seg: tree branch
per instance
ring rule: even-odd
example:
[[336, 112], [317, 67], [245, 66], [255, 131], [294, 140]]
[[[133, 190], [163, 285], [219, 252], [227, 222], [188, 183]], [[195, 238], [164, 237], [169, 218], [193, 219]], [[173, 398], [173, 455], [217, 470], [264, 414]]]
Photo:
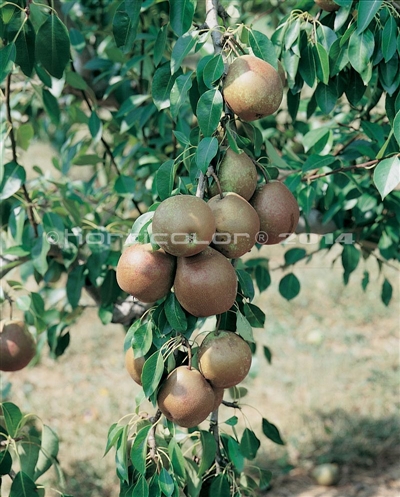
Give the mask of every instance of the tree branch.
[[216, 444], [216, 453], [215, 458], [216, 470], [216, 474], [220, 474], [221, 472], [222, 454], [221, 456], [220, 445], [219, 431], [218, 420], [218, 408], [211, 413], [210, 422], [210, 427], [209, 431], [214, 437]]
[[380, 162], [380, 159], [376, 159], [360, 164], [338, 168], [324, 173], [317, 174], [313, 174], [306, 176], [302, 178], [302, 181], [307, 182], [305, 181], [310, 181], [324, 177], [334, 174], [351, 170], [356, 169], [368, 168], [375, 165]]

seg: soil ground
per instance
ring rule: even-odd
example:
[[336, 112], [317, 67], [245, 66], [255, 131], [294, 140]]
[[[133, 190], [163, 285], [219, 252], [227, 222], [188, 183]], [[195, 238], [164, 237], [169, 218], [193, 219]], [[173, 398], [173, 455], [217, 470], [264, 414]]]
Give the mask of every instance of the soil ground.
[[[249, 425], [256, 431], [262, 443], [262, 449], [254, 464], [273, 471], [272, 487], [263, 495], [267, 497], [398, 497], [400, 493], [399, 343], [400, 321], [398, 273], [388, 267], [383, 269], [394, 285], [394, 295], [390, 307], [385, 307], [380, 300], [380, 288], [382, 281], [376, 262], [371, 259], [365, 263], [371, 274], [369, 287], [365, 293], [359, 286], [363, 276], [364, 261], [352, 275], [348, 286], [343, 286], [341, 264], [333, 262], [341, 250], [314, 257], [308, 264], [298, 264], [294, 269], [302, 284], [301, 294], [289, 303], [279, 296], [277, 289], [282, 270], [272, 271], [273, 279], [271, 287], [255, 300], [267, 316], [264, 330], [254, 329], [258, 346], [250, 376], [242, 383], [248, 390], [242, 411], [236, 411], [242, 426]], [[94, 308], [89, 307], [71, 331], [71, 344], [64, 355], [56, 361], [49, 358], [45, 349], [39, 365], [2, 378], [12, 382], [9, 400], [15, 402], [24, 412], [34, 412], [60, 436], [60, 463], [65, 473], [67, 492], [75, 497], [113, 497], [118, 495], [118, 484], [112, 452], [103, 457], [108, 428], [114, 422], [135, 409], [135, 398], [141, 391], [124, 370], [122, 347], [124, 336], [123, 328], [116, 325], [102, 326]], [[321, 463], [336, 463], [340, 468], [340, 479], [334, 487], [318, 486], [310, 475], [313, 468]], [[278, 447], [263, 436], [261, 430], [261, 415], [278, 426], [287, 445]], [[281, 265], [284, 250], [275, 246], [261, 254], [271, 258], [271, 267]], [[232, 409], [223, 406], [220, 413], [221, 422], [233, 415]], [[268, 364], [263, 354], [263, 344], [272, 351], [272, 365]], [[230, 429], [222, 424], [221, 429]]]

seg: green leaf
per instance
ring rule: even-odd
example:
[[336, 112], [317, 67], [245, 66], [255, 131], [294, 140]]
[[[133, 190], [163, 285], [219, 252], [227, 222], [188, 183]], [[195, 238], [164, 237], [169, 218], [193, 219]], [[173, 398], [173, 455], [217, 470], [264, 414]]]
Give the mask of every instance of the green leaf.
[[173, 468], [174, 474], [185, 480], [186, 477], [185, 460], [181, 448], [173, 437], [171, 439], [168, 446], [168, 452], [171, 459], [171, 463]]
[[214, 436], [210, 433], [201, 429], [200, 434], [200, 438], [202, 449], [202, 454], [200, 463], [198, 471], [198, 475], [201, 476], [209, 469], [214, 462], [216, 455], [217, 445]]
[[271, 277], [269, 272], [268, 269], [262, 266], [257, 266], [255, 270], [255, 277], [257, 286], [260, 292], [264, 291], [270, 286], [271, 282]]
[[344, 270], [344, 279], [346, 285], [350, 275], [357, 267], [360, 259], [360, 252], [355, 246], [350, 244], [344, 245], [341, 257], [342, 263]]
[[124, 425], [122, 432], [117, 441], [115, 457], [116, 471], [119, 478], [122, 481], [129, 482], [128, 465], [127, 440], [129, 425]]
[[209, 491], [209, 496], [227, 497], [231, 497], [230, 486], [227, 475], [225, 474], [219, 474], [213, 478]]
[[115, 12], [112, 23], [113, 33], [117, 47], [121, 47], [125, 52], [129, 52], [132, 48], [137, 35], [137, 31], [140, 15], [140, 11], [142, 3], [140, 0], [126, 0], [120, 3]]
[[114, 185], [114, 191], [119, 194], [122, 195], [130, 195], [132, 196], [135, 189], [135, 185], [136, 183], [134, 178], [130, 176], [122, 175], [121, 173], [116, 179]]
[[278, 429], [274, 424], [270, 423], [267, 419], [263, 418], [262, 421], [262, 430], [264, 435], [272, 441], [277, 444], [281, 445], [285, 445], [285, 444], [281, 437]]
[[309, 171], [326, 167], [332, 164], [337, 160], [335, 156], [329, 155], [323, 156], [315, 154], [311, 154], [303, 165], [302, 168], [302, 172], [304, 173]]
[[62, 78], [64, 70], [70, 59], [70, 41], [66, 27], [56, 15], [49, 15], [46, 21], [42, 24], [37, 33], [36, 40], [35, 51], [36, 57], [47, 71], [53, 76], [58, 79]]
[[162, 201], [170, 196], [174, 186], [174, 181], [177, 168], [177, 164], [172, 160], [168, 160], [161, 165], [156, 174], [155, 179], [155, 183], [158, 195]]
[[48, 426], [44, 424], [42, 430], [41, 444], [41, 448], [35, 469], [34, 478], [35, 481], [49, 469], [56, 460], [58, 454], [59, 446], [59, 441], [57, 436], [55, 432]]
[[297, 277], [293, 273], [289, 273], [283, 277], [280, 281], [279, 286], [279, 291], [282, 296], [287, 300], [291, 300], [297, 296], [300, 291], [300, 283]]
[[16, 50], [16, 54], [15, 63], [19, 65], [23, 73], [28, 77], [31, 77], [35, 62], [35, 32], [32, 24], [29, 18], [25, 23], [18, 37], [15, 41]]
[[113, 423], [110, 427], [108, 431], [107, 440], [107, 442], [104, 455], [106, 455], [113, 446], [114, 446], [121, 435], [123, 431], [123, 426], [118, 425], [118, 423]]
[[149, 484], [148, 484], [146, 479], [144, 476], [140, 476], [134, 488], [133, 487], [132, 497], [149, 497]]
[[315, 96], [317, 103], [321, 110], [325, 114], [329, 114], [335, 107], [338, 95], [333, 85], [325, 85], [324, 83], [320, 82], [317, 87], [315, 92]]
[[213, 158], [217, 155], [219, 147], [218, 141], [216, 137], [204, 137], [200, 142], [196, 150], [195, 159], [197, 167], [204, 173], [206, 173], [207, 169], [211, 162]]
[[349, 73], [348, 77], [346, 81], [345, 92], [348, 99], [350, 103], [354, 106], [358, 104], [363, 96], [368, 86], [365, 86], [361, 77], [353, 68]]
[[189, 54], [196, 44], [198, 37], [198, 31], [191, 31], [186, 33], [177, 40], [173, 48], [171, 56], [171, 71], [173, 75], [176, 72], [181, 68], [184, 58]]
[[88, 122], [89, 130], [92, 137], [94, 141], [94, 143], [96, 143], [101, 139], [102, 133], [102, 123], [97, 114], [96, 111], [92, 111]]
[[24, 123], [26, 124], [21, 124], [17, 129], [16, 137], [17, 145], [26, 151], [29, 147], [31, 141], [34, 136], [34, 129], [31, 123]]
[[293, 249], [289, 249], [284, 255], [286, 265], [290, 265], [294, 264], [303, 259], [306, 257], [307, 253], [305, 249], [301, 248], [291, 248]]
[[160, 28], [158, 32], [154, 47], [153, 59], [155, 67], [157, 67], [160, 63], [162, 59], [165, 50], [168, 32], [168, 25], [166, 24]]
[[145, 475], [146, 469], [147, 440], [148, 434], [152, 426], [151, 424], [150, 424], [140, 429], [135, 437], [134, 441], [132, 445], [130, 455], [133, 466], [141, 475]]
[[252, 327], [247, 319], [242, 313], [238, 311], [236, 315], [236, 324], [237, 328], [236, 330], [237, 332], [244, 340], [249, 341], [254, 343], [255, 341], [253, 335]]
[[17, 434], [19, 425], [23, 417], [21, 412], [19, 408], [14, 404], [10, 402], [5, 402], [1, 404], [1, 407], [4, 419], [5, 427], [10, 437], [14, 438]]
[[42, 95], [44, 107], [54, 125], [58, 125], [60, 121], [60, 110], [57, 99], [47, 89], [43, 88], [42, 91]]
[[174, 491], [175, 487], [173, 478], [171, 476], [165, 468], [162, 468], [159, 474], [159, 485], [162, 492], [166, 497], [171, 497]]
[[203, 75], [203, 80], [208, 89], [212, 89], [215, 83], [223, 76], [224, 72], [224, 65], [223, 58], [221, 54], [216, 54], [212, 59], [208, 61], [204, 68]]
[[32, 497], [38, 495], [38, 490], [33, 480], [27, 475], [24, 472], [20, 471], [15, 476], [11, 486], [9, 497]]
[[161, 351], [159, 350], [151, 355], [146, 361], [143, 367], [141, 379], [144, 393], [147, 398], [151, 396], [155, 391], [158, 387], [163, 374], [164, 368], [164, 362]]
[[171, 112], [172, 118], [176, 119], [182, 106], [186, 101], [188, 92], [191, 88], [193, 83], [192, 78], [193, 71], [189, 71], [188, 73], [179, 76], [176, 80], [173, 85], [170, 94]]
[[247, 271], [240, 269], [239, 268], [236, 272], [238, 277], [238, 281], [243, 295], [251, 300], [253, 300], [253, 299], [255, 295], [253, 282], [251, 277]]
[[13, 462], [9, 451], [8, 450], [4, 450], [0, 452], [0, 478], [2, 477], [1, 476], [9, 474], [11, 470]]
[[396, 51], [397, 47], [397, 25], [394, 16], [389, 16], [385, 24], [382, 34], [382, 51], [384, 58], [385, 62], [388, 62], [394, 55]]
[[335, 76], [341, 72], [349, 62], [348, 50], [348, 46], [340, 43], [341, 39], [339, 37], [333, 44], [330, 49], [329, 53], [330, 65], [330, 75], [331, 77]]
[[[378, 163], [374, 170], [373, 179], [376, 186], [382, 198], [382, 200], [399, 185], [400, 181], [400, 160], [398, 156], [393, 156]], [[398, 113], [397, 117], [400, 117], [400, 113]]]
[[204, 136], [211, 136], [217, 128], [220, 120], [223, 107], [223, 99], [221, 94], [217, 89], [206, 91], [200, 98], [197, 105], [196, 114], [200, 128]]
[[326, 50], [323, 45], [317, 42], [313, 48], [314, 56], [316, 67], [316, 73], [319, 80], [323, 83], [327, 85], [329, 81], [330, 69], [330, 64], [328, 52]]
[[288, 50], [292, 47], [298, 39], [300, 34], [301, 22], [299, 18], [296, 19], [291, 22], [286, 30], [284, 40], [285, 49]]
[[152, 345], [153, 333], [153, 325], [151, 321], [147, 323], [142, 324], [134, 333], [130, 341], [130, 345], [133, 349], [134, 353], [134, 357], [137, 358], [145, 356], [150, 349]]
[[374, 51], [375, 43], [373, 33], [369, 30], [367, 30], [362, 33], [354, 32], [351, 36], [349, 41], [348, 54], [350, 63], [355, 70], [360, 74], [366, 69], [367, 65], [370, 61]]
[[375, 15], [381, 7], [383, 0], [371, 0], [367, 1], [362, 1], [358, 2], [357, 15], [357, 34], [361, 34], [370, 24]]
[[69, 32], [70, 40], [71, 44], [74, 49], [75, 50], [80, 53], [82, 52], [86, 45], [85, 38], [82, 33], [78, 30], [74, 28], [70, 28]]
[[177, 36], [181, 36], [188, 31], [189, 28], [191, 27], [196, 5], [196, 0], [169, 0], [170, 8], [170, 23], [173, 30]]
[[266, 35], [256, 30], [251, 30], [249, 34], [249, 40], [250, 46], [255, 56], [267, 62], [273, 66], [278, 71], [278, 60], [276, 55], [275, 48], [273, 44]]
[[12, 42], [0, 49], [0, 83], [4, 81], [4, 80], [12, 70], [14, 62], [16, 58], [16, 46], [14, 42]]
[[[227, 439], [227, 450], [229, 459], [230, 459], [238, 472], [243, 472], [245, 465], [245, 459], [240, 449], [240, 445], [233, 437], [229, 436], [230, 437], [222, 437], [222, 438], [226, 446], [225, 440]], [[235, 427], [235, 418], [231, 418], [227, 424]]]
[[177, 77], [180, 76], [181, 71], [178, 71], [173, 74], [171, 72], [170, 64], [171, 63], [167, 62], [157, 68], [156, 72], [154, 73], [152, 85], [152, 97], [155, 104], [158, 110], [161, 110], [170, 107], [170, 96], [171, 90]]
[[393, 288], [390, 282], [385, 278], [382, 287], [381, 295], [381, 299], [385, 306], [388, 306], [392, 298]]
[[32, 262], [35, 269], [43, 276], [47, 272], [48, 268], [47, 254], [48, 254], [50, 248], [50, 244], [47, 238], [46, 233], [42, 232], [41, 234], [39, 231], [39, 237], [35, 238], [32, 244], [31, 252]]
[[68, 276], [66, 287], [66, 292], [68, 301], [74, 310], [78, 306], [81, 295], [82, 289], [84, 285], [85, 279], [84, 273], [85, 267], [84, 265], [78, 265], [72, 269]]
[[290, 169], [289, 165], [287, 163], [280, 155], [269, 140], [265, 138], [264, 142], [267, 150], [268, 157], [269, 157], [272, 164], [277, 167], [283, 169]]
[[272, 362], [272, 353], [270, 349], [267, 346], [263, 346], [263, 349], [264, 355], [270, 365]]
[[262, 328], [264, 327], [265, 319], [265, 315], [263, 311], [258, 307], [255, 305], [251, 303], [247, 303], [243, 305], [244, 313], [249, 322], [253, 328]]
[[10, 197], [16, 193], [25, 182], [26, 176], [25, 169], [14, 161], [4, 164], [4, 171], [2, 180], [0, 184], [0, 200], [4, 200]]
[[400, 109], [395, 116], [393, 123], [393, 132], [396, 139], [400, 147]]
[[186, 331], [187, 325], [187, 320], [186, 315], [176, 297], [174, 293], [171, 292], [165, 302], [164, 307], [165, 313], [168, 321], [172, 328], [177, 331], [182, 332]]
[[313, 87], [315, 82], [316, 76], [316, 66], [313, 48], [310, 44], [307, 44], [301, 52], [301, 56], [299, 64], [299, 72], [301, 76], [309, 87]]
[[311, 148], [316, 147], [321, 144], [322, 148], [324, 148], [329, 138], [330, 129], [326, 127], [319, 127], [308, 132], [303, 138], [302, 142], [304, 146], [305, 152], [308, 152]]
[[248, 428], [245, 428], [240, 443], [240, 450], [243, 456], [252, 461], [256, 456], [258, 450], [260, 446], [260, 440], [256, 436], [254, 432]]

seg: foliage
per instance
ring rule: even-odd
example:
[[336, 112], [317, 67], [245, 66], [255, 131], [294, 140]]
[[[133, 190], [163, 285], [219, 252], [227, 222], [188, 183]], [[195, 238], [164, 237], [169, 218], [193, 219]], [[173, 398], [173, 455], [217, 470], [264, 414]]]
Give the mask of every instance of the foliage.
[[[340, 244], [344, 285], [363, 258], [375, 257], [381, 269], [380, 290], [372, 289], [389, 306], [393, 290], [386, 267], [399, 260], [400, 182], [400, 33], [400, 15], [395, 3], [379, 0], [370, 1], [336, 0], [341, 9], [330, 14], [319, 10], [312, 0], [301, 0], [276, 6], [274, 1], [221, 2], [219, 28], [212, 30], [203, 22], [210, 17], [203, 1], [103, 1], [101, 8], [96, 2], [55, 2], [53, 6], [17, 1], [3, 3], [0, 11], [1, 53], [0, 75], [5, 95], [0, 132], [5, 163], [1, 160], [2, 275], [19, 266], [20, 278], [7, 280], [5, 298], [11, 298], [55, 358], [68, 347], [73, 324], [84, 309], [81, 298], [84, 288], [95, 300], [102, 323], [121, 322], [129, 326], [124, 346], [147, 358], [143, 376], [144, 394], [154, 402], [160, 381], [175, 365], [173, 352], [203, 324], [182, 309], [172, 295], [158, 303], [139, 321], [117, 312], [122, 302], [130, 302], [116, 284], [115, 269], [125, 239], [145, 241], [151, 232], [151, 219], [158, 202], [178, 193], [195, 194], [203, 182], [209, 183], [209, 165], [217, 166], [222, 156], [220, 142], [250, 154], [270, 179], [281, 178], [298, 199], [307, 232], [288, 240], [283, 247], [286, 273], [279, 282], [279, 291], [286, 300], [296, 299], [302, 284], [295, 272], [295, 263], [310, 259], [314, 253], [300, 246], [319, 239], [318, 251], [328, 251]], [[239, 435], [235, 429], [236, 417], [226, 421], [233, 434], [221, 433], [218, 446], [213, 435], [201, 429], [182, 436], [170, 422], [142, 419], [139, 408], [130, 421], [111, 426], [106, 450], [115, 447], [117, 474], [121, 481], [121, 495], [177, 495], [180, 487], [189, 496], [199, 495], [202, 486], [210, 485], [209, 495], [251, 494], [254, 487], [266, 488], [270, 474], [244, 474], [245, 460], [254, 460], [261, 442], [249, 428]], [[279, 59], [287, 74], [286, 105], [274, 115], [252, 123], [237, 122], [223, 103], [222, 84], [226, 65], [242, 50], [264, 59], [277, 68]], [[261, 293], [269, 287], [273, 275], [267, 258], [256, 256], [236, 263], [239, 286], [236, 311], [221, 316], [221, 325], [252, 341], [252, 327], [264, 328], [265, 314], [253, 302], [256, 287]], [[26, 172], [22, 156], [38, 141], [49, 140], [54, 148], [53, 170], [38, 165]], [[276, 443], [283, 443], [276, 426], [260, 418], [262, 433]], [[39, 287], [29, 293], [24, 286], [32, 276]], [[367, 271], [360, 283], [366, 291], [370, 280]], [[235, 407], [240, 401], [240, 388], [232, 392]]]

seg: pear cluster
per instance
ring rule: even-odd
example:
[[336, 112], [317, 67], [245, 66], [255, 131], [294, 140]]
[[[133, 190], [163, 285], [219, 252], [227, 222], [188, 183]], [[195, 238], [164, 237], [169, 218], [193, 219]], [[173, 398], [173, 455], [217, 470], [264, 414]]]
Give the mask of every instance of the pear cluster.
[[36, 342], [32, 334], [28, 331], [24, 322], [10, 319], [11, 320], [2, 320], [0, 323], [0, 371], [14, 372], [22, 369], [26, 367], [36, 354]]

